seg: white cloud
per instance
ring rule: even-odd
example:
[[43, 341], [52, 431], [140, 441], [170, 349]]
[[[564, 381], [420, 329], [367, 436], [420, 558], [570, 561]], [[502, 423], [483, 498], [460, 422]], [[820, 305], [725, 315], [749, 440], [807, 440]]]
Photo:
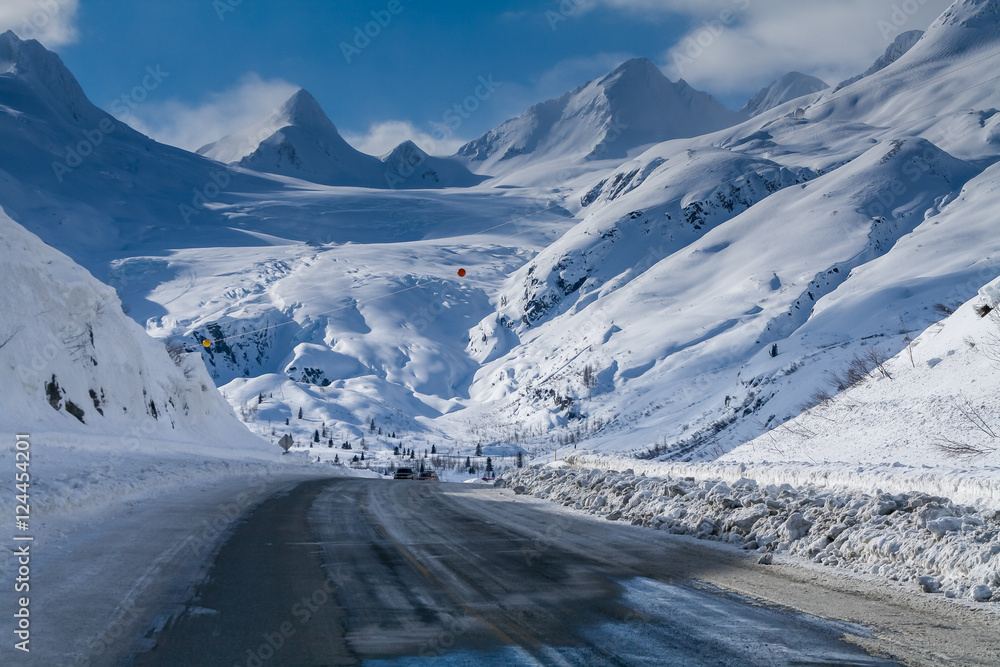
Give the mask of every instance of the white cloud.
[[3, 0], [0, 4], [0, 33], [11, 29], [22, 39], [36, 39], [50, 49], [75, 42], [77, 38], [75, 22], [78, 6], [78, 0]]
[[794, 69], [818, 76], [832, 84], [866, 69], [900, 32], [925, 28], [951, 4], [952, 0], [774, 0], [701, 0], [697, 3], [684, 0], [587, 0], [581, 6], [584, 11], [600, 7], [636, 13], [687, 16], [695, 26], [682, 40], [663, 55], [661, 62], [671, 79], [683, 78], [698, 87], [720, 94], [744, 91], [767, 83], [774, 78]]
[[173, 100], [163, 102], [145, 101], [119, 119], [160, 142], [190, 150], [194, 150], [267, 118], [300, 88], [281, 79], [264, 80], [254, 73], [248, 73], [240, 78], [237, 84], [225, 90], [209, 94], [200, 103], [194, 104]]
[[390, 151], [404, 141], [411, 140], [427, 153], [434, 155], [452, 155], [467, 141], [446, 134], [443, 130], [432, 134], [421, 130], [409, 121], [391, 120], [372, 124], [366, 132], [361, 134], [344, 134], [345, 140], [358, 150], [371, 155], [381, 156]]

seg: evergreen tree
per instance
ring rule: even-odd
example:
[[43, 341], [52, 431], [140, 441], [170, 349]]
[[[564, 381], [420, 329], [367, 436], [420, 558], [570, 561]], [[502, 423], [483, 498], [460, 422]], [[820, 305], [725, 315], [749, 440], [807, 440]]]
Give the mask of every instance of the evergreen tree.
[[436, 446], [432, 444], [431, 450], [431, 454], [435, 454], [437, 453]]
[[399, 456], [399, 448], [398, 446], [394, 446], [393, 453], [394, 456]]
[[369, 429], [370, 427], [370, 432], [374, 432], [376, 428], [375, 422], [374, 418], [371, 418], [370, 424]]
[[360, 460], [365, 460], [365, 455], [363, 451], [360, 456]]
[[481, 457], [483, 455], [481, 443], [477, 443], [475, 454], [477, 457]]
[[472, 466], [470, 457], [467, 456], [465, 463], [465, 467], [470, 468], [470, 470]]
[[258, 405], [260, 405], [262, 403], [263, 399], [262, 393], [258, 395]]
[[314, 430], [313, 441], [313, 442], [318, 443], [320, 440], [320, 435], [318, 430]]
[[516, 467], [519, 468], [523, 468], [523, 452], [519, 451], [518, 451], [516, 459]]
[[340, 462], [339, 458], [339, 454], [335, 454], [334, 464], [339, 464]]
[[411, 448], [410, 454], [410, 458], [412, 461], [415, 457], [414, 458], [414, 453], [412, 449]]
[[285, 421], [285, 425], [289, 425], [289, 418], [286, 418]]
[[303, 409], [300, 407], [298, 411], [298, 419], [302, 419], [303, 417]]
[[485, 472], [492, 472], [493, 470], [492, 459], [489, 457], [487, 457], [485, 470], [487, 471]]
[[425, 473], [425, 467], [423, 461], [421, 461], [419, 469], [419, 472], [423, 473], [424, 471]]

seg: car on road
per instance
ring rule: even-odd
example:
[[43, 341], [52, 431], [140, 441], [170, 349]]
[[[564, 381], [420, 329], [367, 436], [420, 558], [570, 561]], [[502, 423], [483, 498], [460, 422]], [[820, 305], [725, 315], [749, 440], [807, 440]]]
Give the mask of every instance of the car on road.
[[415, 470], [411, 468], [398, 468], [395, 473], [393, 479], [415, 479], [417, 474]]
[[431, 481], [438, 482], [440, 480], [437, 474], [432, 470], [426, 470], [419, 473], [417, 480]]

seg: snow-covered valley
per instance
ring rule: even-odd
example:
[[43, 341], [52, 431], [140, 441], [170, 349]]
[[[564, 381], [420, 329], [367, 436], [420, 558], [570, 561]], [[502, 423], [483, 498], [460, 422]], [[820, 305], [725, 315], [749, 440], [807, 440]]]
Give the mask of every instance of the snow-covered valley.
[[[957, 0], [926, 32], [905, 32], [868, 71], [835, 87], [796, 72], [777, 80], [736, 113], [684, 82], [672, 83], [648, 59], [629, 60], [606, 76], [534, 107], [446, 156], [431, 156], [410, 141], [379, 157], [352, 149], [310, 94], [299, 90], [276, 114], [192, 153], [155, 142], [93, 105], [56, 54], [9, 31], [0, 37], [0, 437], [13, 455], [17, 434], [32, 434], [34, 509], [62, 517], [236, 475], [376, 475], [404, 465], [435, 467], [450, 481], [479, 480], [490, 464], [506, 486], [614, 518], [852, 568], [968, 601], [1000, 601], [1000, 110], [1000, 0]], [[277, 444], [285, 433], [295, 441], [287, 457]], [[14, 515], [10, 493], [0, 507]]]

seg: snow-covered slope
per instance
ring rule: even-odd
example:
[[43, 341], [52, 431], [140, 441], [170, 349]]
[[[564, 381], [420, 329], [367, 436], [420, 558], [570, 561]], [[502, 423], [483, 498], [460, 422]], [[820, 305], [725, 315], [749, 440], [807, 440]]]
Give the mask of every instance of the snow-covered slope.
[[163, 344], [147, 336], [137, 324], [125, 316], [113, 290], [102, 284], [66, 256], [49, 247], [0, 212], [0, 308], [5, 313], [0, 329], [0, 377], [4, 408], [0, 413], [0, 432], [35, 432], [39, 430], [124, 437], [134, 450], [150, 439], [240, 443], [261, 453], [267, 444], [250, 436], [212, 383], [197, 355], [187, 354], [179, 347], [169, 354]]
[[479, 173], [507, 173], [531, 163], [565, 157], [583, 160], [623, 158], [634, 148], [679, 137], [690, 137], [731, 125], [745, 117], [730, 111], [708, 94], [694, 90], [684, 81], [672, 82], [649, 60], [641, 58], [628, 61], [609, 74], [560, 97], [537, 104], [520, 117], [510, 120], [462, 147], [458, 152]]
[[759, 91], [751, 97], [741, 111], [750, 116], [756, 116], [763, 112], [797, 98], [827, 89], [830, 85], [815, 77], [794, 71], [784, 75]]
[[360, 152], [346, 142], [315, 99], [306, 90], [299, 90], [273, 114], [252, 126], [199, 149], [197, 153], [216, 160], [261, 172], [283, 175], [325, 185], [354, 186], [377, 188], [434, 188], [471, 186], [483, 181], [458, 161], [446, 158], [432, 158], [411, 142], [405, 142], [381, 159]]
[[[997, 160], [997, 91], [986, 84], [1000, 59], [997, 2], [961, 0], [936, 22], [913, 48], [890, 65], [838, 93], [820, 92], [775, 108], [737, 126], [709, 135], [659, 144], [578, 194], [584, 215], [579, 225], [512, 277], [495, 300], [496, 310], [471, 333], [469, 353], [485, 363], [470, 391], [473, 398], [493, 406], [496, 418], [526, 432], [562, 425], [561, 438], [591, 437], [588, 447], [648, 450], [652, 456], [712, 458], [797, 414], [809, 394], [832, 372], [841, 372], [864, 342], [876, 337], [890, 356], [905, 347], [906, 331], [920, 331], [935, 321], [933, 303], [968, 299], [1000, 269], [1000, 245], [986, 229], [993, 221], [989, 197], [1000, 177], [989, 165]], [[947, 255], [948, 278], [932, 270], [913, 238], [932, 238], [936, 251]], [[893, 266], [910, 280], [897, 279], [879, 267]]]
[[900, 58], [915, 45], [924, 34], [922, 30], [912, 30], [899, 34], [887, 48], [885, 52], [864, 72], [844, 81], [837, 85], [835, 92], [862, 79], [880, 71]]

